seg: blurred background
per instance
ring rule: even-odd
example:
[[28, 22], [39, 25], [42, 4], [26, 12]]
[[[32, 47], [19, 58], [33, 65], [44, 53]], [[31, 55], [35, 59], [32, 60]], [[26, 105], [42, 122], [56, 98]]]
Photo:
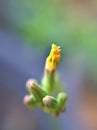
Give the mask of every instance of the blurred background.
[[[50, 1], [44, 0], [0, 0], [0, 130], [60, 130], [97, 130], [97, 1], [95, 0], [48, 0]], [[31, 111], [24, 106], [22, 101], [25, 94], [27, 94], [25, 87], [25, 83], [28, 78], [35, 78], [40, 81], [41, 77], [42, 77], [45, 59], [49, 52], [52, 43], [56, 43], [56, 44], [61, 46], [62, 53], [62, 57], [58, 67], [58, 72], [63, 85], [62, 89], [68, 93], [67, 110], [64, 114], [61, 114], [59, 118], [55, 119], [49, 115], [44, 113], [38, 108]]]

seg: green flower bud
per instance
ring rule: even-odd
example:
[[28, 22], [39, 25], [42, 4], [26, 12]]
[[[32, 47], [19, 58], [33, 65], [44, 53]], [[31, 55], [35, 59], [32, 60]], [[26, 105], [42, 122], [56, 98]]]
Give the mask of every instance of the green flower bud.
[[26, 95], [23, 100], [24, 104], [30, 108], [32, 108], [36, 106], [36, 102], [34, 97], [31, 95]]
[[32, 93], [35, 98], [37, 102], [41, 102], [43, 97], [45, 97], [45, 96], [47, 93], [43, 90], [42, 89], [36, 82], [34, 79], [31, 79], [27, 81], [27, 87], [30, 92], [31, 93]]
[[61, 110], [61, 112], [64, 112], [65, 110], [65, 104], [67, 100], [67, 94], [62, 92], [60, 94], [59, 92], [57, 99], [59, 106]]
[[48, 108], [49, 111], [57, 111], [59, 107], [58, 104], [57, 100], [53, 97], [52, 96], [48, 96], [48, 95], [43, 98], [43, 103], [46, 108]]
[[31, 86], [34, 86], [35, 83], [33, 83], [36, 82], [36, 80], [34, 80], [34, 82], [33, 81], [33, 79], [28, 79], [26, 83], [26, 87], [29, 93], [33, 93], [31, 91]]

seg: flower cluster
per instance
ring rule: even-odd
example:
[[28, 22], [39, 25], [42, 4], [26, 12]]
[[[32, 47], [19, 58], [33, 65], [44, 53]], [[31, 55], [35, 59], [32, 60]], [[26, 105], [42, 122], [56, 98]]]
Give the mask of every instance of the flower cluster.
[[[25, 105], [30, 108], [33, 108], [37, 106], [41, 107], [44, 112], [50, 113], [54, 116], [57, 117], [60, 113], [65, 111], [66, 109], [67, 94], [64, 92], [57, 92], [57, 90], [61, 88], [61, 84], [56, 79], [56, 75], [55, 70], [56, 72], [56, 67], [59, 61], [61, 56], [60, 53], [60, 46], [58, 46], [54, 44], [52, 44], [51, 50], [49, 55], [46, 60], [44, 71], [44, 73], [43, 77], [41, 81], [41, 85], [39, 85], [35, 79], [29, 79], [26, 83], [26, 87], [29, 93], [29, 95], [26, 95], [23, 100]], [[56, 97], [52, 96], [56, 94]]]

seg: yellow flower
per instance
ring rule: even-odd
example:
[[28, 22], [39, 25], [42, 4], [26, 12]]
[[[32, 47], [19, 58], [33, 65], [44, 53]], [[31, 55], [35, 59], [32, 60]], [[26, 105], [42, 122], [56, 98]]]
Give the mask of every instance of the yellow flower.
[[52, 44], [51, 50], [49, 56], [47, 57], [46, 62], [45, 69], [50, 72], [54, 71], [55, 70], [57, 65], [59, 61], [61, 56], [60, 53], [60, 46], [58, 46], [54, 44]]

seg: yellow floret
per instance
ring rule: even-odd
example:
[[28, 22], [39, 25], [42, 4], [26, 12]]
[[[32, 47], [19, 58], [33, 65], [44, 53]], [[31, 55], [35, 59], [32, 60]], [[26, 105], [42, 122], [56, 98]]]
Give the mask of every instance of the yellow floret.
[[60, 46], [58, 46], [54, 44], [52, 44], [51, 50], [49, 56], [47, 57], [46, 62], [45, 68], [49, 71], [51, 72], [51, 71], [55, 70], [57, 65], [59, 61], [61, 56], [60, 53]]

